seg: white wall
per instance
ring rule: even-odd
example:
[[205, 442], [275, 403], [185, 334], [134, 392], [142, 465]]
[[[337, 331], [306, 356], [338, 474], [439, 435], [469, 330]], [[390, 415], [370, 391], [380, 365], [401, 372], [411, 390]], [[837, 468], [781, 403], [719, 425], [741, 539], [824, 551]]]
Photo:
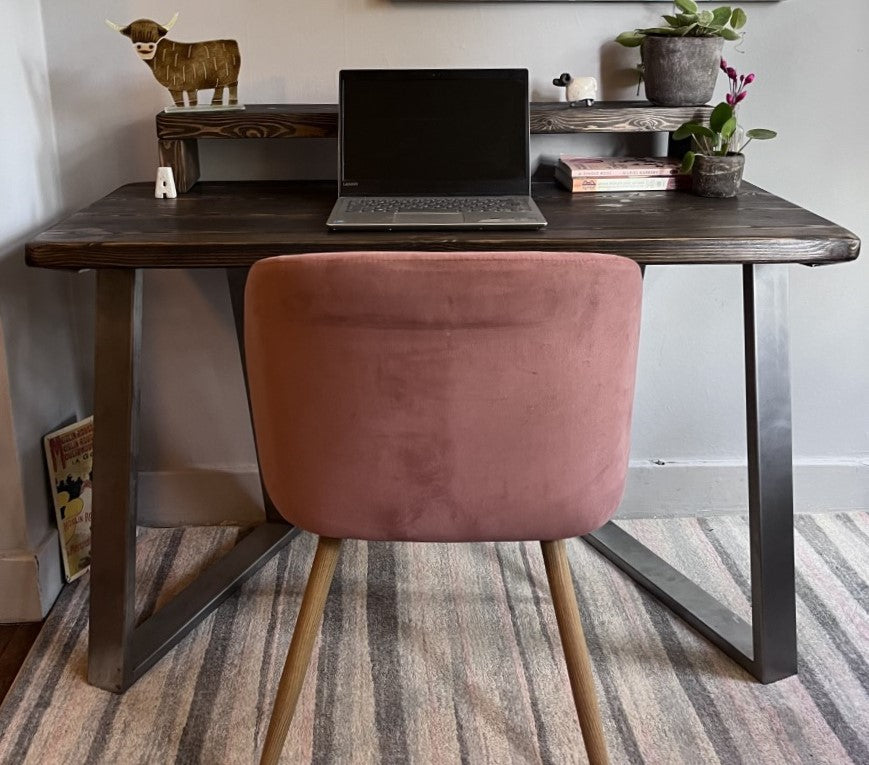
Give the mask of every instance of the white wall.
[[[250, 103], [336, 101], [336, 70], [351, 66], [528, 66], [535, 100], [557, 98], [551, 79], [563, 71], [599, 76], [605, 99], [635, 99], [635, 53], [609, 42], [620, 30], [653, 24], [667, 3], [404, 3], [385, 0], [265, 0], [245, 4], [223, 0], [188, 0], [170, 37], [181, 41], [235, 36], [242, 50], [241, 99]], [[665, 510], [732, 509], [744, 500], [734, 465], [745, 456], [740, 269], [735, 267], [649, 268], [634, 433], [635, 471], [624, 508], [627, 513], [656, 511], [641, 495], [654, 496]], [[725, 48], [727, 57], [759, 75], [742, 112], [748, 123], [778, 129], [779, 140], [749, 147], [747, 178], [866, 237], [869, 157], [860, 140], [869, 112], [865, 99], [865, 29], [869, 24], [869, 6], [862, 0], [836, 2], [837, 24], [820, 23], [818, 0], [748, 4], [749, 24], [745, 43]], [[207, 517], [214, 507], [243, 518], [255, 513], [254, 457], [227, 295], [220, 272], [150, 273], [146, 279], [142, 448], [144, 507], [157, 521], [182, 510], [171, 498], [210, 485], [206, 504], [192, 509], [190, 517]], [[46, 49], [59, 156], [59, 184], [65, 204], [81, 205], [131, 180], [153, 180], [156, 163], [153, 115], [170, 101], [123, 37], [102, 25], [104, 11], [120, 24], [145, 15], [166, 22], [179, 7], [175, 0], [119, 1], [97, 8], [82, 0], [44, 4]], [[792, 268], [794, 435], [798, 509], [869, 506], [869, 405], [865, 391], [869, 373], [869, 267], [865, 258], [853, 264], [813, 270]], [[333, 142], [215, 143], [202, 145], [204, 178], [253, 175], [326, 177], [335, 173]], [[553, 156], [562, 150], [622, 151], [624, 138], [537, 137], [532, 148], [536, 155]], [[651, 459], [678, 464], [652, 467]], [[693, 482], [681, 483], [687, 469]]]
[[61, 207], [56, 150], [41, 16], [38, 4], [5, 3], [0, 6], [0, 24], [7, 34], [0, 52], [0, 178], [4, 184], [0, 204], [0, 621], [40, 619], [55, 598], [61, 583], [57, 537], [48, 500], [40, 437], [81, 408], [81, 377], [76, 373], [78, 349], [70, 324], [71, 276], [26, 269], [23, 258], [23, 243], [57, 217]]

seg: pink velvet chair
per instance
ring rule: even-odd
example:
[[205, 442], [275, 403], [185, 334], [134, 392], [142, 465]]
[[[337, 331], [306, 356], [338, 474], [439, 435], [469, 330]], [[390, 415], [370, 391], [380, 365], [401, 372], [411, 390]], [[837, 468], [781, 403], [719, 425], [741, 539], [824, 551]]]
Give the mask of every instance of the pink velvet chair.
[[258, 262], [251, 270], [246, 290], [245, 346], [256, 439], [266, 487], [277, 507], [289, 522], [320, 536], [268, 730], [262, 762], [277, 763], [295, 709], [343, 539], [450, 542], [540, 540], [580, 726], [590, 760], [599, 764], [607, 758], [591, 670], [563, 540], [596, 530], [610, 518], [622, 498], [626, 474], [641, 305], [641, 273], [634, 261], [612, 255], [526, 252], [459, 253], [363, 252], [275, 257]]

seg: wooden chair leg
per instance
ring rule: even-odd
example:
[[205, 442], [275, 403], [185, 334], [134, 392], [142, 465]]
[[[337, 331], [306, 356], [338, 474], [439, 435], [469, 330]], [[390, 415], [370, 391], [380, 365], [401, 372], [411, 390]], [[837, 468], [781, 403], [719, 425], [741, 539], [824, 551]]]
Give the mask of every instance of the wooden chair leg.
[[324, 608], [336, 565], [342, 540], [320, 537], [279, 685], [261, 759], [261, 765], [273, 765], [278, 763], [306, 673], [315, 640], [320, 628]]
[[600, 716], [591, 664], [581, 623], [579, 610], [571, 576], [564, 540], [541, 541], [542, 551], [575, 704], [590, 765], [607, 765], [608, 755]]

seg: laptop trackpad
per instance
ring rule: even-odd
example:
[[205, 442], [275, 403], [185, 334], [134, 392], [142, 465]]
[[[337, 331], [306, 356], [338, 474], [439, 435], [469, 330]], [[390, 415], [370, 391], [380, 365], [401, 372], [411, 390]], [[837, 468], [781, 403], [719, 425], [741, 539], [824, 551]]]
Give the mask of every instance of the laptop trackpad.
[[395, 223], [413, 223], [418, 224], [437, 223], [435, 224], [461, 223], [465, 220], [462, 212], [396, 212], [393, 219]]

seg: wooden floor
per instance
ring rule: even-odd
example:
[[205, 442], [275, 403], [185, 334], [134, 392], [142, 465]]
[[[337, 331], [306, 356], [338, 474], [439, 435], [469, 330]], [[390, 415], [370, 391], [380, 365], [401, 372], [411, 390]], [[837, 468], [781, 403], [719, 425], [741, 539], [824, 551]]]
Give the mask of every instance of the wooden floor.
[[10, 624], [0, 624], [0, 703], [4, 699], [28, 652], [35, 640], [43, 624], [38, 623]]

